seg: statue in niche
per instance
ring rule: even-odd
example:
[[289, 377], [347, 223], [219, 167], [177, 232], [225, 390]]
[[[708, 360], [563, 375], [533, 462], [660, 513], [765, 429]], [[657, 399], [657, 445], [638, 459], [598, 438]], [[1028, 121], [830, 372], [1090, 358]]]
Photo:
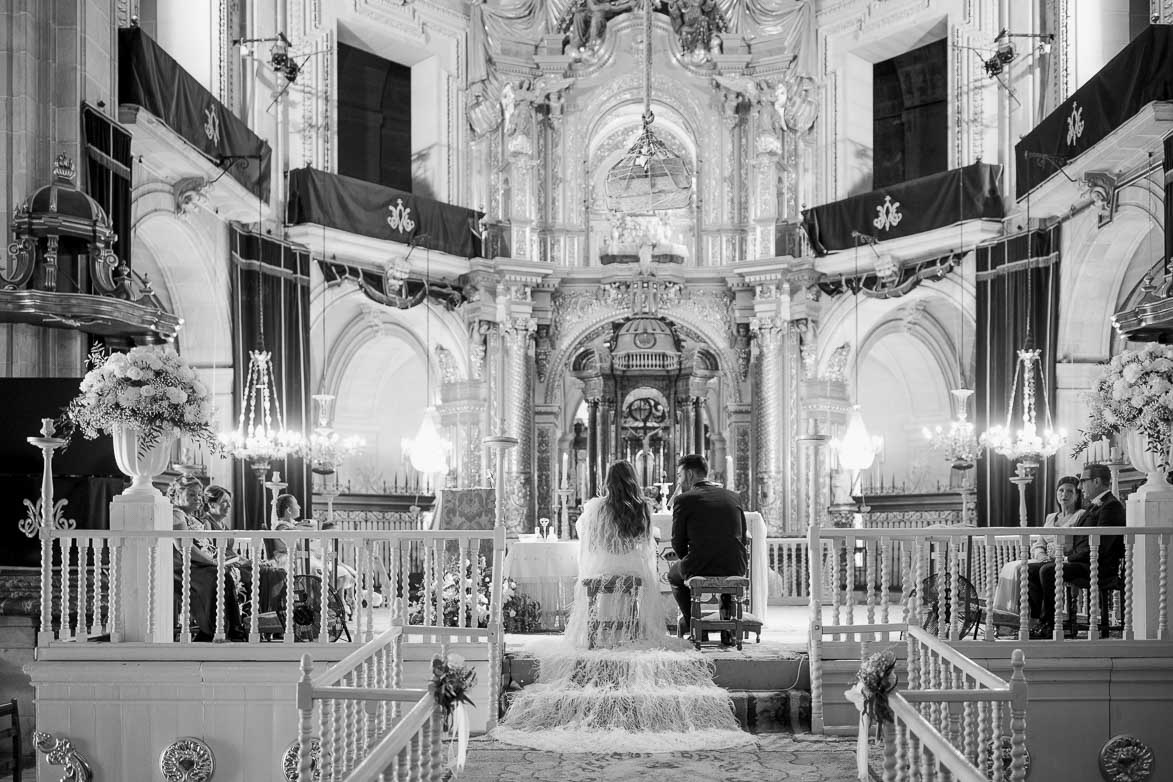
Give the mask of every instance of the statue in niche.
[[668, 0], [668, 13], [682, 49], [686, 53], [706, 59], [711, 50], [715, 53], [719, 53], [721, 44], [720, 37], [715, 35], [721, 28], [715, 0]]
[[529, 79], [515, 83], [507, 83], [502, 90], [500, 100], [502, 110], [504, 131], [509, 151], [514, 153], [529, 154], [532, 150], [533, 121], [533, 100], [534, 96]]
[[590, 49], [597, 49], [604, 38], [607, 21], [614, 17], [632, 10], [635, 4], [634, 0], [580, 0], [573, 9], [569, 32], [569, 45], [572, 50], [581, 52]]

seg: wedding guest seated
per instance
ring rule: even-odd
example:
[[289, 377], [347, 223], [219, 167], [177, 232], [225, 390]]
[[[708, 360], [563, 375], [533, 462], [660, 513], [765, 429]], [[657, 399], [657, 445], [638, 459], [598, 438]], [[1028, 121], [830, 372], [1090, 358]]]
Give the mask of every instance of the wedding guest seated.
[[[213, 641], [216, 627], [217, 552], [212, 538], [195, 538], [190, 547], [190, 590], [188, 598], [190, 618], [197, 628], [195, 641]], [[173, 528], [177, 530], [208, 530], [201, 516], [205, 513], [203, 485], [196, 477], [184, 475], [174, 480], [167, 491], [173, 507]], [[223, 605], [224, 611], [224, 630], [229, 640], [246, 640], [241, 623], [236, 590], [236, 582], [227, 566], [224, 573]], [[183, 570], [183, 549], [180, 541], [176, 541], [174, 555], [174, 577], [178, 595], [182, 598]], [[226, 558], [226, 566], [236, 561]]]
[[[224, 487], [217, 485], [209, 485], [204, 493], [206, 510], [204, 520], [207, 529], [228, 530], [233, 528], [231, 521], [232, 507], [232, 493]], [[262, 559], [260, 563], [260, 581], [258, 594], [261, 612], [269, 611], [285, 587], [285, 572], [267, 560]], [[231, 573], [239, 588], [238, 603], [243, 607], [251, 598], [253, 564], [246, 555], [240, 557], [232, 568]], [[226, 542], [226, 555], [230, 557], [238, 555], [233, 540]]]
[[[1110, 491], [1111, 473], [1108, 467], [1102, 464], [1088, 464], [1083, 469], [1080, 479], [1080, 487], [1085, 497], [1092, 498], [1088, 510], [1073, 526], [1080, 527], [1126, 526], [1125, 507]], [[1035, 638], [1051, 638], [1053, 634], [1055, 607], [1055, 561], [1042, 563], [1030, 576], [1029, 596], [1032, 615], [1039, 616], [1039, 626], [1031, 636]], [[1063, 566], [1063, 579], [1065, 583], [1088, 580], [1090, 576], [1090, 544], [1088, 536], [1076, 536], [1071, 539], [1071, 552]], [[1108, 535], [1099, 537], [1098, 556], [1098, 578], [1101, 584], [1114, 577], [1124, 553], [1123, 537], [1119, 535]]]
[[[1075, 476], [1063, 476], [1057, 481], [1055, 495], [1059, 509], [1046, 517], [1043, 527], [1065, 527], [1078, 525], [1085, 512], [1082, 506], [1083, 496], [1079, 488], [1080, 480]], [[995, 618], [1001, 615], [1003, 623], [1013, 614], [1012, 624], [1018, 625], [1020, 587], [1019, 574], [1020, 561], [1016, 558], [1002, 566], [994, 599]], [[1056, 560], [1061, 549], [1068, 559], [1072, 554], [1072, 536], [1036, 535], [1031, 537], [1030, 558], [1027, 564], [1027, 584], [1038, 580], [1038, 571], [1045, 564]], [[1039, 618], [1037, 614], [1033, 617], [1037, 622]]]
[[[295, 496], [291, 494], [281, 494], [276, 501], [277, 522], [272, 529], [277, 530], [317, 529], [317, 524], [312, 520], [300, 518], [301, 508]], [[293, 563], [295, 572], [301, 559], [308, 559], [308, 573], [320, 577], [326, 574], [320, 540], [313, 540], [298, 554], [299, 560]], [[357, 583], [357, 576], [354, 570], [341, 562], [337, 562], [337, 581], [333, 586], [344, 595], [351, 596]], [[284, 541], [275, 540], [273, 551], [273, 561], [278, 567], [287, 568], [290, 564], [290, 557], [288, 547]], [[329, 574], [333, 579], [333, 568]]]

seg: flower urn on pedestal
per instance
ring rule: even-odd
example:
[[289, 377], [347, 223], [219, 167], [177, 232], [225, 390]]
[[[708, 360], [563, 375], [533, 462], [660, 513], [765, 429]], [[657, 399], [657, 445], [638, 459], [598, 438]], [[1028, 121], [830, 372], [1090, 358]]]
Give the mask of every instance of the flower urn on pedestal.
[[153, 486], [153, 478], [166, 470], [175, 438], [173, 434], [159, 436], [155, 443], [146, 448], [142, 448], [142, 434], [139, 429], [130, 425], [118, 423], [111, 426], [115, 460], [118, 467], [132, 481], [130, 486], [122, 493], [122, 497], [162, 497], [161, 492]]
[[1129, 462], [1134, 468], [1146, 475], [1147, 481], [1136, 490], [1146, 493], [1156, 491], [1173, 492], [1173, 485], [1167, 480], [1167, 472], [1170, 468], [1169, 444], [1161, 444], [1156, 451], [1150, 450], [1148, 438], [1136, 428], [1129, 428], [1122, 432], [1122, 444]]

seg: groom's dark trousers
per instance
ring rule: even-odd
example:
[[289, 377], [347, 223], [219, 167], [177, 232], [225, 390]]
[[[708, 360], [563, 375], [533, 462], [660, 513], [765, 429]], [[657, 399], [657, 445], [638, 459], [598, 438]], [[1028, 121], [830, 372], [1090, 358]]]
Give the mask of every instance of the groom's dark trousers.
[[691, 610], [691, 595], [685, 581], [694, 576], [718, 577], [723, 576], [743, 576], [747, 573], [746, 522], [739, 495], [710, 482], [702, 481], [675, 497], [673, 504], [672, 546], [679, 559], [670, 568], [667, 577], [683, 618], [680, 633], [687, 633], [690, 628]]

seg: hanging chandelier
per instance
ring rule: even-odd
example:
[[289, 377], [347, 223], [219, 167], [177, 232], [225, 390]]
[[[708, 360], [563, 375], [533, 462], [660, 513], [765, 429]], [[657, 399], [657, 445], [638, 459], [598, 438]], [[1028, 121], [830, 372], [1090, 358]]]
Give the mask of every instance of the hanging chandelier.
[[[980, 437], [982, 445], [1027, 467], [1033, 467], [1055, 454], [1066, 441], [1066, 431], [1053, 429], [1046, 394], [1042, 396], [1044, 412], [1043, 431], [1039, 431], [1036, 415], [1036, 376], [1044, 383], [1040, 358], [1040, 350], [1027, 347], [1017, 352], [1018, 359], [1011, 388], [1005, 425], [992, 427]], [[1011, 427], [1016, 395], [1020, 379], [1022, 380], [1022, 428], [1015, 432]]]
[[883, 437], [869, 435], [861, 413], [859, 404], [853, 406], [847, 427], [842, 438], [833, 439], [830, 444], [837, 454], [840, 466], [848, 470], [858, 472], [868, 469], [883, 446]]
[[449, 442], [440, 436], [436, 421], [436, 411], [434, 406], [427, 406], [418, 431], [414, 438], [403, 438], [402, 445], [404, 455], [408, 458], [415, 469], [426, 474], [446, 473], [448, 470], [447, 455], [451, 447]]
[[651, 0], [644, 0], [643, 55], [644, 106], [641, 133], [631, 147], [608, 171], [605, 181], [605, 190], [609, 209], [627, 213], [649, 213], [661, 210], [684, 208], [690, 204], [692, 195], [692, 176], [685, 161], [669, 149], [653, 132], [654, 115], [651, 109], [651, 92], [650, 77], [652, 54]]
[[262, 350], [252, 350], [250, 354], [249, 370], [238, 425], [235, 430], [221, 434], [219, 440], [233, 457], [251, 462], [256, 470], [266, 470], [270, 461], [304, 455], [305, 440], [301, 433], [286, 428], [272, 369], [271, 352]]
[[317, 425], [308, 442], [308, 455], [311, 461], [311, 470], [318, 475], [330, 475], [335, 472], [338, 464], [344, 459], [361, 451], [365, 446], [365, 439], [356, 435], [342, 435], [332, 428], [330, 420], [331, 407], [335, 398], [333, 394], [315, 394], [312, 398], [317, 409]]
[[957, 408], [957, 418], [952, 421], [947, 429], [939, 425], [931, 430], [926, 427], [923, 431], [930, 448], [943, 453], [946, 461], [951, 462], [953, 469], [964, 470], [972, 468], [981, 456], [981, 447], [976, 434], [974, 426], [967, 418], [968, 399], [975, 393], [972, 389], [955, 389], [950, 392], [955, 397]]

